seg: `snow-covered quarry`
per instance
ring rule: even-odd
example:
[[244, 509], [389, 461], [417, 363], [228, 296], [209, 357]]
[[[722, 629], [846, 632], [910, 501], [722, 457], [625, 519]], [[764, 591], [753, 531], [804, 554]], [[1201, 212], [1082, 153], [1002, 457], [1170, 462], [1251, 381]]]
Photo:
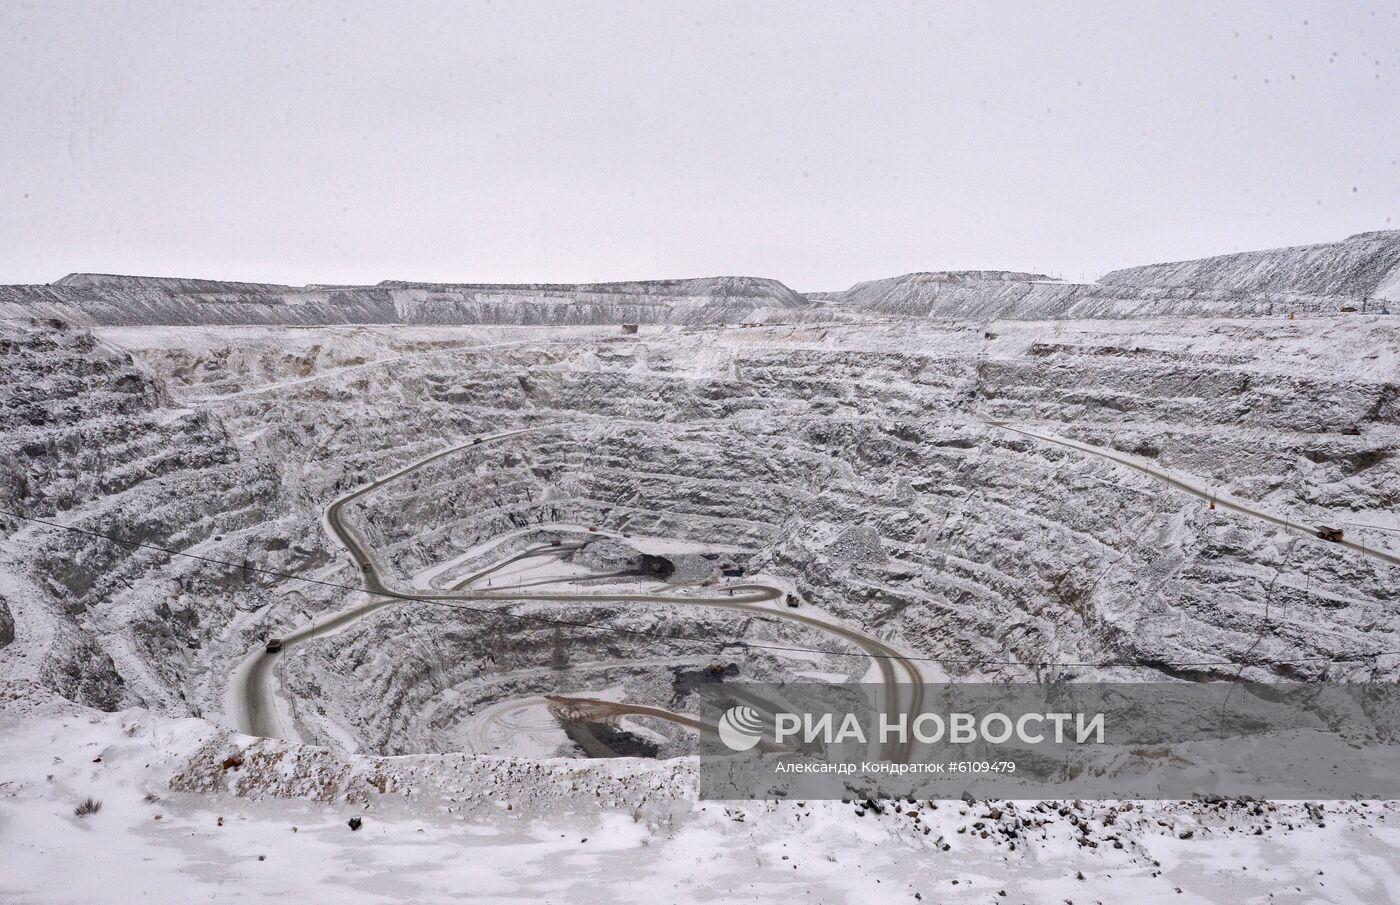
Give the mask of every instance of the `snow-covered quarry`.
[[[50, 286], [0, 286], [0, 820], [0, 898], [7, 902], [190, 901], [285, 894], [294, 901], [613, 901], [1342, 902], [1400, 900], [1400, 816], [1388, 802], [713, 802], [697, 796], [694, 703], [715, 686], [738, 680], [1013, 681], [1384, 681], [1400, 679], [1400, 320], [1400, 231], [1321, 245], [1119, 270], [1090, 285], [1006, 271], [912, 274], [805, 297], [772, 280], [744, 277], [582, 285], [290, 286], [74, 274]], [[83, 817], [73, 811], [89, 795], [103, 807]]]

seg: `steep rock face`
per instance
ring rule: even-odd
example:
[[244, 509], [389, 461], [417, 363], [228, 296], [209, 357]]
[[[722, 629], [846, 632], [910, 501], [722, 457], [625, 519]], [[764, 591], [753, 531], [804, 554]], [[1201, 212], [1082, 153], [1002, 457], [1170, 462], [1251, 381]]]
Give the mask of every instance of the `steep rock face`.
[[[275, 388], [219, 398], [216, 411], [242, 449], [277, 462], [307, 509], [302, 524], [335, 495], [461, 438], [526, 423], [564, 426], [454, 456], [370, 495], [350, 515], [398, 582], [509, 532], [567, 523], [744, 549], [747, 567], [786, 578], [809, 603], [931, 659], [929, 668], [964, 677], [1230, 675], [1299, 677], [1366, 674], [1372, 651], [1400, 646], [1394, 566], [1217, 509], [1122, 466], [989, 425], [1002, 420], [1144, 459], [1308, 524], [1359, 523], [1391, 528], [1400, 473], [1399, 325], [1378, 317], [1255, 322], [1195, 320], [793, 326], [657, 331], [632, 338], [589, 328], [558, 328], [526, 342], [487, 344], [476, 330], [435, 334], [442, 347], [420, 356], [416, 337], [389, 330], [356, 333], [355, 355], [387, 362], [371, 368], [289, 359], [277, 336], [209, 330], [199, 344], [211, 360], [234, 361]], [[667, 656], [693, 670], [722, 657], [744, 676], [788, 675], [795, 665], [778, 655], [683, 644], [651, 645], [607, 632], [612, 625], [691, 637], [753, 638], [781, 630], [785, 646], [832, 647], [822, 634], [672, 606], [546, 607], [541, 611], [597, 630], [574, 632], [568, 672], [550, 669], [550, 629], [483, 614], [403, 605], [295, 652], [282, 667], [307, 738], [389, 752], [456, 748], [470, 716], [499, 698], [541, 693], [566, 680], [578, 692], [622, 686], [633, 700], [666, 685]], [[159, 372], [174, 361], [192, 381], [177, 391], [199, 397], [219, 382], [146, 330], [142, 358]], [[294, 608], [269, 610], [264, 635], [297, 623]], [[1347, 536], [1394, 547], [1386, 533], [1347, 524]], [[832, 657], [805, 666], [843, 675], [851, 660]], [[250, 367], [262, 353], [272, 370]], [[310, 613], [335, 604], [311, 599]]]
[[437, 284], [385, 282], [375, 286], [289, 286], [166, 278], [73, 274], [49, 286], [0, 286], [0, 313], [17, 317], [54, 317], [86, 325], [367, 324], [496, 324], [737, 323], [765, 310], [802, 310], [810, 302], [775, 280], [733, 277], [568, 285], [540, 284], [506, 285]]
[[250, 324], [311, 325], [343, 323], [397, 323], [397, 315], [390, 293], [370, 288], [354, 291], [335, 291], [312, 288], [279, 290], [275, 287], [255, 287], [249, 291], [227, 290], [180, 294], [160, 287], [150, 288], [139, 284], [129, 287], [114, 281], [106, 281], [94, 287], [73, 288], [64, 286], [17, 286], [0, 288], [0, 310], [10, 316], [56, 318], [83, 325], [163, 325]]
[[450, 285], [381, 283], [392, 296], [399, 322], [433, 324], [485, 324], [574, 325], [621, 323], [658, 324], [694, 324], [739, 323], [767, 309], [798, 310], [808, 307], [806, 300], [776, 281], [741, 277], [707, 279], [656, 281], [628, 283], [564, 285]]
[[[48, 632], [43, 680], [67, 694], [114, 707], [140, 700], [181, 712], [217, 711], [231, 670], [269, 637], [355, 603], [359, 574], [322, 530], [322, 509], [337, 496], [426, 455], [487, 432], [540, 423], [558, 427], [456, 453], [362, 498], [346, 516], [380, 558], [385, 577], [401, 583], [513, 532], [525, 532], [494, 553], [471, 552], [472, 569], [546, 539], [558, 524], [601, 527], [614, 555], [578, 558], [601, 572], [631, 558], [623, 533], [740, 551], [744, 568], [786, 581], [804, 601], [926, 658], [930, 670], [973, 678], [1227, 676], [1393, 675], [1400, 665], [1371, 654], [1400, 647], [1396, 569], [1354, 551], [1216, 509], [1116, 463], [1002, 429], [1001, 421], [1138, 457], [1307, 524], [1345, 524], [1348, 536], [1382, 547], [1392, 527], [1400, 479], [1400, 324], [1381, 317], [1293, 320], [1026, 321], [656, 329], [625, 337], [614, 328], [324, 328], [293, 332], [242, 328], [63, 330], [15, 327], [3, 361], [12, 391], [4, 441], [8, 475], [43, 475], [43, 481], [3, 480], [8, 505], [98, 531], [113, 527], [205, 557], [192, 561], [8, 523], [3, 565], [25, 596], [3, 586], [19, 625], [8, 654]], [[303, 738], [390, 753], [463, 748], [470, 720], [496, 701], [547, 692], [623, 689], [628, 699], [667, 704], [678, 676], [719, 666], [745, 677], [862, 674], [865, 660], [818, 653], [798, 658], [737, 642], [849, 652], [827, 634], [763, 618], [672, 604], [520, 604], [500, 613], [401, 602], [283, 656], [278, 669]], [[521, 618], [533, 612], [564, 620], [568, 668], [555, 666], [553, 628]], [[106, 438], [107, 461], [86, 460], [86, 437]]]
[[276, 516], [278, 485], [275, 469], [240, 456], [217, 419], [207, 413], [175, 408], [163, 386], [138, 368], [129, 355], [102, 345], [86, 330], [14, 322], [0, 330], [0, 409], [8, 415], [0, 440], [0, 503], [8, 511], [77, 529], [73, 531], [0, 515], [7, 553], [0, 568], [25, 591], [32, 623], [22, 639], [33, 645], [37, 677], [69, 697], [108, 709], [138, 702], [170, 702], [184, 696], [189, 661], [157, 652], [162, 637], [177, 637], [185, 650], [196, 648], [239, 607], [239, 602], [216, 594], [199, 599], [193, 620], [163, 618], [193, 587], [181, 585], [181, 564], [155, 548], [196, 549], [209, 540], [208, 556], [219, 557], [224, 533], [264, 524]]
[[1364, 232], [1338, 242], [1216, 256], [1198, 260], [1133, 267], [1115, 271], [1101, 277], [1100, 284], [1123, 287], [1159, 287], [1256, 292], [1287, 292], [1400, 301], [1400, 230]]
[[116, 711], [141, 699], [129, 696], [125, 681], [107, 650], [102, 647], [93, 632], [78, 628], [60, 634], [50, 649], [45, 653], [39, 676], [42, 683], [67, 699], [101, 710]]

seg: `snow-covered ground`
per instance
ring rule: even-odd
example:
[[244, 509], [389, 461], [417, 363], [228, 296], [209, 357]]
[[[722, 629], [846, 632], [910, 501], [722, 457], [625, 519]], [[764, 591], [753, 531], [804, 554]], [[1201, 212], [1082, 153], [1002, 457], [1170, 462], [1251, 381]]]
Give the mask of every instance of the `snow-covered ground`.
[[[163, 718], [138, 709], [105, 714], [62, 701], [32, 686], [10, 682], [0, 690], [0, 900], [17, 905], [257, 901], [390, 903], [467, 901], [491, 903], [740, 902], [1108, 902], [1221, 903], [1388, 902], [1400, 899], [1400, 811], [1385, 805], [1326, 803], [1317, 814], [1287, 803], [1256, 817], [1243, 809], [1188, 805], [1073, 803], [887, 803], [878, 810], [836, 802], [703, 802], [695, 799], [692, 762], [521, 760], [455, 755], [370, 758], [232, 736], [201, 720]], [[101, 802], [101, 810], [79, 818], [72, 809], [88, 796]]]

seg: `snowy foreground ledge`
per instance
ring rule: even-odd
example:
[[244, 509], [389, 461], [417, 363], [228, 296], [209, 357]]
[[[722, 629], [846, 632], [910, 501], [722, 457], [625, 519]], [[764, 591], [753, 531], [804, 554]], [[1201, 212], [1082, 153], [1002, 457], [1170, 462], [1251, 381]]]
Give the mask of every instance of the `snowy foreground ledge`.
[[[140, 709], [108, 714], [75, 705], [24, 681], [0, 684], [0, 900], [8, 903], [221, 902], [240, 897], [307, 902], [518, 902], [721, 901], [928, 902], [1380, 902], [1400, 900], [1400, 807], [1373, 803], [916, 802], [704, 802], [697, 799], [693, 760], [534, 761], [462, 755], [368, 757], [236, 735], [203, 720], [162, 718]], [[73, 809], [88, 796], [102, 804], [97, 812], [77, 817]]]

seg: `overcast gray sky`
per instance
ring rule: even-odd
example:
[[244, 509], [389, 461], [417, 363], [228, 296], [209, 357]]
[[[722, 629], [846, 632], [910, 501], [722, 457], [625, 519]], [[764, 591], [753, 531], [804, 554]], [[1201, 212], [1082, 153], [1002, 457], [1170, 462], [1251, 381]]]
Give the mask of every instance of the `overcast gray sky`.
[[1123, 265], [1338, 238], [1400, 221], [1400, 8], [1396, 3], [878, 3], [668, 3], [80, 3], [0, 1], [0, 282], [45, 282], [78, 270], [293, 282], [369, 282], [386, 278], [461, 281], [565, 281], [735, 274], [772, 276], [802, 290], [843, 288], [860, 279], [946, 267], [1032, 269], [1083, 279]]

